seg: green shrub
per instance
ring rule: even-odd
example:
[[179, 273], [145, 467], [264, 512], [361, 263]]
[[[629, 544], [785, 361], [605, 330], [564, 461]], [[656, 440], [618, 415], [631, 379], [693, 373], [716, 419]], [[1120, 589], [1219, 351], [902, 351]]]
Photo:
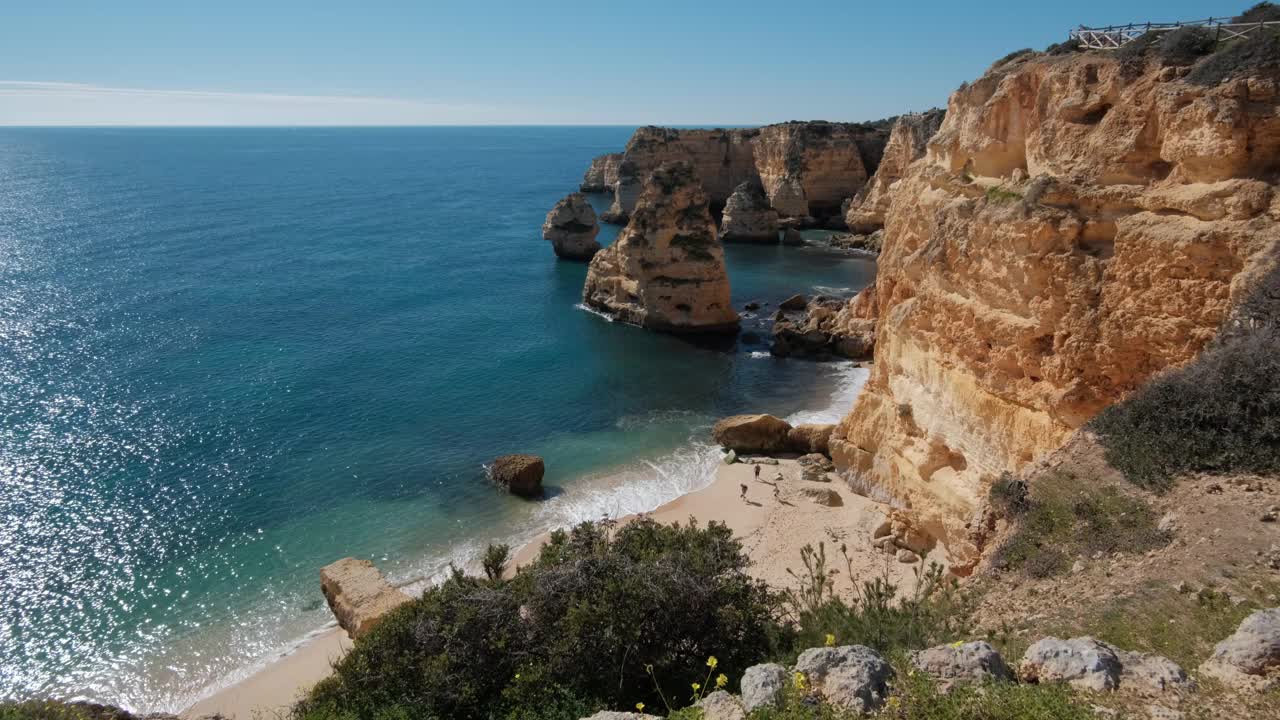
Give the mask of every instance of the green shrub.
[[1262, 74], [1280, 71], [1280, 34], [1272, 28], [1254, 30], [1248, 38], [1232, 40], [1223, 44], [1216, 52], [1200, 61], [1185, 78], [1189, 82], [1204, 86], [1212, 86], [1233, 78], [1253, 74]]
[[1080, 41], [1070, 37], [1068, 40], [1050, 45], [1046, 48], [1045, 52], [1050, 55], [1054, 56], [1071, 54], [1082, 51], [1082, 47]]
[[[797, 581], [796, 587], [787, 593], [788, 606], [798, 627], [792, 650], [793, 656], [805, 649], [834, 642], [841, 645], [860, 644], [884, 653], [918, 649], [966, 637], [971, 631], [972, 601], [937, 563], [930, 563], [927, 569], [917, 565], [916, 590], [909, 596], [901, 596], [898, 587], [884, 578], [862, 581], [849, 601], [837, 596], [834, 585], [834, 573], [827, 565], [824, 546], [807, 546], [802, 551], [803, 573], [793, 573]], [[849, 578], [854, 577], [848, 556], [842, 546]]]
[[1021, 200], [1023, 196], [1017, 192], [1005, 189], [1001, 186], [995, 186], [987, 189], [985, 195], [988, 202], [995, 203], [1011, 202]]
[[1014, 529], [995, 555], [995, 566], [1001, 569], [1022, 571], [1033, 577], [1046, 577], [1060, 574], [1068, 570], [1074, 556], [1119, 552], [1142, 552], [1166, 545], [1170, 537], [1158, 529], [1154, 511], [1145, 502], [1121, 492], [1116, 488], [1078, 482], [1074, 476], [1063, 474], [1046, 475], [1030, 486], [1030, 495], [1022, 512], [1015, 520]]
[[1247, 23], [1280, 21], [1280, 6], [1270, 2], [1259, 2], [1240, 15], [1233, 18], [1232, 23]]
[[138, 720], [135, 715], [116, 707], [82, 702], [67, 703], [49, 700], [33, 700], [24, 702], [0, 702], [0, 720]]
[[879, 717], [901, 720], [1063, 720], [1084, 720], [1096, 717], [1089, 704], [1077, 698], [1068, 686], [1056, 683], [1039, 685], [1007, 683], [959, 684], [946, 693], [941, 692], [933, 681], [925, 674], [900, 671], [895, 695], [891, 697]]
[[1148, 489], [1163, 490], [1172, 486], [1177, 475], [1189, 472], [1275, 473], [1280, 470], [1280, 351], [1280, 331], [1265, 326], [1259, 331], [1232, 337], [1204, 353], [1188, 365], [1158, 375], [1125, 400], [1106, 409], [1090, 423], [1105, 448], [1106, 459], [1133, 483]]
[[[601, 707], [630, 708], [637, 702], [663, 708], [663, 694], [677, 707], [685, 702], [689, 681], [706, 677], [708, 656], [718, 657], [720, 671], [736, 679], [750, 665], [769, 655], [781, 636], [776, 621], [778, 602], [761, 583], [746, 575], [748, 560], [726, 525], [663, 525], [641, 518], [617, 530], [611, 523], [581, 525], [571, 531], [554, 533], [535, 562], [509, 579], [468, 577], [456, 571], [449, 580], [389, 614], [338, 663], [334, 673], [293, 709], [293, 717], [305, 720], [348, 718], [534, 719], [584, 716]], [[492, 558], [505, 560], [505, 554], [495, 550]]]

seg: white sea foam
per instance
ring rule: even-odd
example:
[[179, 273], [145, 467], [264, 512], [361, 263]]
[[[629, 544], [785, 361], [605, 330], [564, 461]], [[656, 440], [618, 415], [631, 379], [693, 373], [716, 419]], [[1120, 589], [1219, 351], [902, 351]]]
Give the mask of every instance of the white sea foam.
[[752, 351], [749, 356], [754, 359], [759, 359], [771, 357], [771, 353], [764, 351]]
[[616, 318], [606, 313], [587, 306], [581, 303], [579, 303], [574, 305], [575, 308], [597, 316], [603, 318], [609, 322], [615, 322]]
[[796, 411], [785, 419], [792, 424], [811, 423], [837, 423], [847, 414], [870, 375], [870, 371], [851, 362], [838, 364], [837, 374], [838, 378], [837, 387], [824, 407], [808, 410]]

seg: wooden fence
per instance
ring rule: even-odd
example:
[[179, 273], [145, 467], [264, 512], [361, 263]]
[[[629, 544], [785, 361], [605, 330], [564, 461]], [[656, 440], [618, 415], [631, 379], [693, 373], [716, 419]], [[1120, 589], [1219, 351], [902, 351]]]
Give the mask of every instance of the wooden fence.
[[1203, 20], [1170, 23], [1154, 23], [1119, 25], [1103, 27], [1090, 27], [1082, 26], [1069, 32], [1069, 37], [1080, 42], [1082, 47], [1094, 49], [1111, 50], [1120, 48], [1139, 37], [1149, 32], [1163, 33], [1185, 27], [1203, 27], [1215, 34], [1216, 41], [1225, 41], [1238, 38], [1244, 38], [1267, 27], [1280, 28], [1280, 21], [1244, 23], [1233, 23], [1230, 18], [1215, 18], [1211, 17]]

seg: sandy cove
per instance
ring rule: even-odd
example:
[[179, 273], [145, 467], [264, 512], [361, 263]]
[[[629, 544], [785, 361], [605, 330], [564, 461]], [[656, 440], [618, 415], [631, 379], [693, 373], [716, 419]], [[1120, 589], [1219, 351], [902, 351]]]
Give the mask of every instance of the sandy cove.
[[[761, 464], [760, 481], [755, 481], [753, 462], [719, 465], [712, 485], [678, 498], [647, 514], [660, 522], [687, 522], [691, 516], [701, 523], [716, 521], [726, 523], [734, 532], [752, 560], [751, 574], [776, 587], [791, 587], [794, 582], [786, 570], [800, 567], [800, 550], [805, 544], [827, 543], [829, 564], [838, 570], [837, 587], [843, 593], [852, 589], [838, 547], [845, 543], [852, 562], [853, 573], [861, 579], [886, 575], [909, 589], [914, 581], [914, 565], [903, 564], [870, 546], [871, 533], [885, 519], [888, 507], [853, 493], [832, 474], [831, 488], [840, 494], [843, 506], [830, 507], [814, 503], [799, 493], [800, 467], [794, 459], [778, 459], [778, 464]], [[283, 715], [294, 700], [330, 673], [331, 665], [351, 647], [351, 642], [336, 625], [241, 681], [227, 687], [183, 711], [183, 717], [193, 718], [216, 713], [241, 720]], [[543, 535], [516, 552], [513, 563], [517, 566], [531, 562], [548, 535]], [[945, 555], [941, 546], [931, 554], [938, 561]], [[782, 477], [775, 500], [774, 479], [779, 473]], [[741, 485], [747, 485], [746, 501], [740, 498]]]

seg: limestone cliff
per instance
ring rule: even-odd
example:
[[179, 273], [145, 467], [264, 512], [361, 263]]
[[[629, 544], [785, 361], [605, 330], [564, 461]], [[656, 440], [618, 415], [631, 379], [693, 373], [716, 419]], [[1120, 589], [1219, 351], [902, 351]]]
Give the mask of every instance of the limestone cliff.
[[624, 159], [634, 165], [636, 173], [642, 180], [664, 163], [676, 161], [688, 162], [700, 181], [711, 206], [718, 208], [723, 207], [735, 187], [756, 176], [752, 141], [757, 134], [756, 130], [681, 130], [649, 126], [637, 129], [627, 144]]
[[591, 260], [582, 297], [587, 306], [609, 314], [622, 321], [657, 330], [678, 333], [732, 333], [738, 330], [738, 317], [732, 306], [723, 250], [708, 208], [708, 199], [691, 164], [682, 162], [661, 165], [645, 182], [629, 222], [616, 241]]
[[599, 229], [595, 212], [584, 195], [580, 193], [572, 193], [559, 201], [547, 215], [542, 230], [543, 238], [552, 243], [554, 251], [558, 257], [575, 260], [588, 260], [602, 248], [596, 240]]
[[1280, 165], [1280, 75], [1274, 71], [1193, 85], [1197, 71], [1151, 63], [1138, 68], [1106, 54], [1031, 54], [1000, 64], [951, 95], [945, 119], [922, 160], [912, 164], [891, 191], [875, 288], [862, 302], [874, 319], [875, 361], [871, 379], [831, 439], [832, 457], [854, 485], [909, 508], [924, 529], [944, 540], [956, 570], [972, 568], [986, 542], [988, 486], [1003, 472], [1017, 471], [1062, 443], [1073, 430], [1163, 368], [1186, 361], [1204, 347], [1258, 274], [1276, 263], [1280, 245], [1280, 203], [1273, 192]]
[[622, 161], [622, 153], [611, 153], [595, 157], [584, 175], [580, 188], [581, 192], [597, 193], [612, 192], [617, 184], [619, 172], [619, 166]]
[[727, 201], [721, 223], [721, 239], [725, 242], [745, 242], [767, 244], [777, 244], [779, 240], [778, 214], [771, 206], [759, 181], [753, 179], [739, 185]]
[[858, 191], [878, 165], [888, 134], [883, 125], [816, 122], [789, 122], [762, 127], [754, 143], [756, 168], [773, 207], [784, 217], [822, 217], [838, 214], [842, 203]]
[[614, 199], [609, 209], [601, 214], [600, 219], [606, 222], [614, 224], [626, 224], [634, 208], [643, 184], [643, 178], [634, 164], [624, 160], [619, 166], [613, 189]]
[[853, 199], [845, 215], [845, 221], [848, 228], [855, 233], [871, 233], [883, 227], [891, 196], [890, 191], [893, 185], [905, 175], [909, 164], [924, 156], [927, 144], [940, 127], [945, 113], [940, 107], [924, 112], [900, 116], [894, 124], [880, 162], [874, 174]]

